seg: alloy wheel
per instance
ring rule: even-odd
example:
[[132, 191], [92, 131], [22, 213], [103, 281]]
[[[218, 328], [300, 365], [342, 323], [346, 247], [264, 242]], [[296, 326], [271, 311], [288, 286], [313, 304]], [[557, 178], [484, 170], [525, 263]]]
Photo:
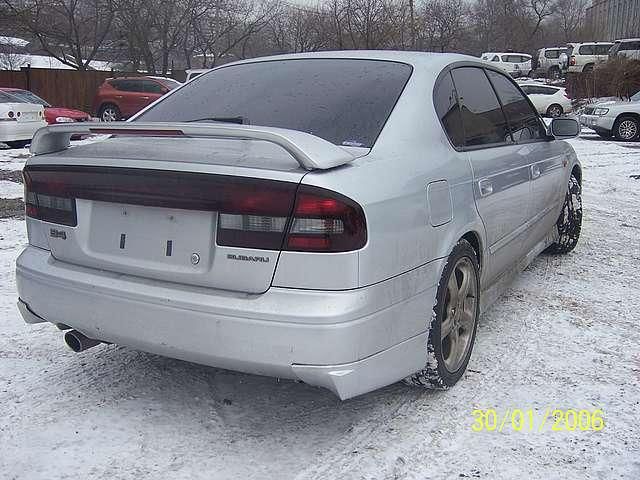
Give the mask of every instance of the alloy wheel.
[[114, 108], [108, 107], [103, 110], [102, 116], [102, 120], [106, 122], [110, 122], [117, 121], [118, 117], [117, 113]]
[[459, 369], [467, 355], [473, 337], [478, 299], [476, 272], [469, 258], [465, 257], [459, 259], [453, 269], [448, 281], [441, 331], [442, 352], [446, 369], [450, 372], [454, 372]]
[[561, 107], [554, 105], [550, 107], [549, 106], [548, 114], [553, 118], [559, 117], [562, 113]]
[[638, 125], [632, 120], [623, 120], [618, 127], [618, 134], [621, 139], [626, 140], [630, 140], [634, 138], [638, 133]]

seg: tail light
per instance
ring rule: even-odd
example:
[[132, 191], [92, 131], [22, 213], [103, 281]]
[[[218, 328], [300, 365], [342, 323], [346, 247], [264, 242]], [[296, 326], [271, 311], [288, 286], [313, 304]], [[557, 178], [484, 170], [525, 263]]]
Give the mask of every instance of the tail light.
[[569, 59], [569, 63], [571, 66], [575, 66], [576, 62], [575, 56], [571, 56], [570, 61]]
[[25, 189], [25, 210], [26, 216], [48, 222], [69, 226], [77, 226], [77, 220], [75, 199], [68, 196], [64, 186], [56, 182], [54, 177], [50, 179], [44, 178], [34, 179], [26, 169], [23, 174]]
[[7, 117], [5, 118], [0, 118], [0, 121], [17, 121], [17, 119], [14, 112], [13, 111], [9, 111], [8, 113], [7, 111]]
[[361, 206], [347, 197], [323, 188], [280, 181], [198, 173], [112, 167], [28, 166], [24, 168], [26, 216], [50, 222], [71, 226], [77, 226], [76, 199], [80, 199], [168, 208], [217, 212], [218, 218], [216, 241], [217, 245], [247, 248], [312, 252], [342, 252], [360, 249], [366, 244], [367, 236], [365, 216]]
[[284, 247], [285, 250], [295, 251], [340, 252], [356, 250], [362, 248], [367, 242], [366, 222], [363, 210], [356, 202], [340, 194], [317, 187], [302, 185], [297, 192], [295, 209]]
[[362, 208], [352, 200], [335, 192], [317, 187], [303, 185], [298, 188], [293, 213], [283, 211], [284, 204], [273, 197], [272, 193], [268, 191], [246, 197], [240, 196], [234, 204], [238, 207], [232, 212], [220, 211], [219, 218], [217, 240], [218, 245], [226, 246], [308, 252], [342, 252], [360, 249], [366, 244], [366, 223]]

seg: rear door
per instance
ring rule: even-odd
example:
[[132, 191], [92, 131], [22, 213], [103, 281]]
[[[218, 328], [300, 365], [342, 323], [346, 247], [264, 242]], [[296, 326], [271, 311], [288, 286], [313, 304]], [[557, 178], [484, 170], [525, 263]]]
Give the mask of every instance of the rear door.
[[[557, 206], [564, 193], [566, 188], [563, 184], [565, 176], [564, 167], [568, 164], [565, 160], [565, 150], [560, 142], [552, 141], [547, 137], [544, 123], [512, 80], [498, 72], [488, 71], [488, 75], [494, 88], [497, 93], [508, 121], [515, 144], [515, 153], [527, 167], [531, 182], [531, 197], [528, 203], [527, 223], [523, 228], [523, 245], [525, 253], [535, 246], [551, 228], [557, 217]], [[537, 88], [542, 91], [554, 89], [541, 86]]]
[[486, 278], [490, 282], [511, 265], [521, 256], [523, 245], [521, 235], [523, 226], [528, 219], [530, 193], [528, 156], [518, 155], [518, 146], [513, 142], [507, 122], [497, 97], [483, 69], [476, 67], [462, 67], [452, 70], [452, 75], [459, 98], [462, 123], [464, 127], [465, 143], [473, 171], [476, 205], [485, 227], [490, 256]]
[[159, 83], [153, 80], [143, 80], [142, 83], [142, 89], [145, 94], [141, 97], [142, 101], [141, 103], [143, 108], [156, 100], [166, 93], [168, 89]]

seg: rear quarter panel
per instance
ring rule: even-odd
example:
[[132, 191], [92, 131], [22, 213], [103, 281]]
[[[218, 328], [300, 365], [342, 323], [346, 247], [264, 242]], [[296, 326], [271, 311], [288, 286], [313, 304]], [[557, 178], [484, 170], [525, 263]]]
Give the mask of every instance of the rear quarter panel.
[[[453, 150], [436, 115], [432, 95], [435, 77], [433, 72], [422, 72], [417, 67], [370, 154], [342, 167], [323, 172], [314, 171], [305, 176], [302, 182], [338, 191], [350, 197], [362, 205], [366, 216], [368, 232], [368, 243], [359, 253], [358, 286], [364, 286], [382, 281], [438, 259], [446, 258], [461, 235], [470, 230], [476, 231], [482, 239], [484, 233], [474, 205], [471, 170], [466, 154]], [[452, 220], [440, 226], [432, 226], [427, 199], [427, 187], [429, 183], [443, 180], [448, 183], [452, 205]], [[439, 275], [430, 282], [437, 283]]]

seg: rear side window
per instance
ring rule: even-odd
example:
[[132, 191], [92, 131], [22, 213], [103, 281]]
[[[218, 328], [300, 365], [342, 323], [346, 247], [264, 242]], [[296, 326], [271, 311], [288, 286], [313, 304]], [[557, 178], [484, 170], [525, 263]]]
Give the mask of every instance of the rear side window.
[[510, 126], [513, 137], [516, 142], [527, 141], [544, 138], [545, 134], [537, 114], [532, 108], [524, 95], [518, 89], [511, 80], [503, 75], [493, 71], [488, 71], [487, 73], [499, 97]]
[[240, 118], [246, 124], [286, 128], [310, 133], [338, 145], [364, 147], [371, 148], [392, 111], [412, 72], [412, 67], [403, 63], [387, 61], [344, 59], [298, 59], [256, 62], [223, 67], [201, 75], [138, 117], [139, 121], [213, 121], [217, 118]]
[[143, 87], [144, 92], [149, 93], [162, 94], [163, 90], [162, 86], [158, 83], [148, 80], [141, 82]]
[[554, 50], [546, 50], [545, 53], [545, 57], [549, 59], [555, 59], [559, 58], [560, 51], [556, 49], [552, 49]]
[[464, 134], [457, 95], [450, 72], [441, 77], [434, 91], [434, 103], [436, 111], [446, 133], [453, 145], [457, 147], [464, 147]]
[[612, 46], [611, 44], [606, 44], [602, 45], [596, 45], [595, 50], [596, 50], [596, 54], [601, 55], [607, 55], [609, 51]]
[[108, 81], [112, 86], [118, 90], [122, 91], [137, 92], [143, 92], [142, 86], [142, 82], [138, 80], [126, 79], [121, 80], [114, 80]]
[[477, 146], [504, 143], [511, 140], [506, 121], [497, 98], [483, 70], [476, 67], [462, 67], [453, 70], [452, 75], [456, 90], [458, 94], [460, 103], [460, 113], [464, 129], [466, 146]]
[[594, 55], [595, 53], [595, 46], [593, 45], [583, 45], [579, 47], [578, 53], [581, 55]]

